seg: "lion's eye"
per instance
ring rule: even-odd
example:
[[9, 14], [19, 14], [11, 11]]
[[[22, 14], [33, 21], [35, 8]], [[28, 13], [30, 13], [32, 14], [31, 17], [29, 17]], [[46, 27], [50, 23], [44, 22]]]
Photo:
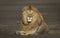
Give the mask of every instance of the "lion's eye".
[[28, 16], [33, 16], [33, 12], [32, 11], [28, 11], [26, 12]]

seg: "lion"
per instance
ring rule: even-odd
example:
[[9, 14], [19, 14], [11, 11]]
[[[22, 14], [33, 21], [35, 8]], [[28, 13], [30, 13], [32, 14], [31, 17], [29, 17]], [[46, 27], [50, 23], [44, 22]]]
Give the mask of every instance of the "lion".
[[33, 6], [28, 6], [30, 5], [23, 7], [22, 11], [22, 15], [21, 26], [21, 30], [20, 31], [16, 31], [16, 34], [25, 35], [23, 36], [30, 35], [36, 35], [44, 33], [47, 33], [48, 31], [48, 26], [43, 19], [42, 15], [38, 10], [38, 9]]

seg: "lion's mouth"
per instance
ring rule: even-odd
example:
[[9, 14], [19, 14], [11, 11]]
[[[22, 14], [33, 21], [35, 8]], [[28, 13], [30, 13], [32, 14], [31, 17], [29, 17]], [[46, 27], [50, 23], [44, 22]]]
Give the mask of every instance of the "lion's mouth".
[[27, 17], [27, 22], [30, 23], [32, 22], [32, 17]]

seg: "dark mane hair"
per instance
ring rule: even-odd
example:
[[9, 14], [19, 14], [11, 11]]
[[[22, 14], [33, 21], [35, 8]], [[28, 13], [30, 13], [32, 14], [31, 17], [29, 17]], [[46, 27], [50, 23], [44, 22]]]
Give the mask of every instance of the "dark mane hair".
[[29, 9], [31, 10], [31, 5], [29, 5]]

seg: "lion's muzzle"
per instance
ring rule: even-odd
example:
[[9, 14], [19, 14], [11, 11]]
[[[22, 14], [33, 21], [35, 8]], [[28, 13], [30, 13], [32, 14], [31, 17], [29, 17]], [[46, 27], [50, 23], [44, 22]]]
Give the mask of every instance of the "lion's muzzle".
[[27, 22], [30, 23], [32, 22], [32, 17], [27, 17]]

